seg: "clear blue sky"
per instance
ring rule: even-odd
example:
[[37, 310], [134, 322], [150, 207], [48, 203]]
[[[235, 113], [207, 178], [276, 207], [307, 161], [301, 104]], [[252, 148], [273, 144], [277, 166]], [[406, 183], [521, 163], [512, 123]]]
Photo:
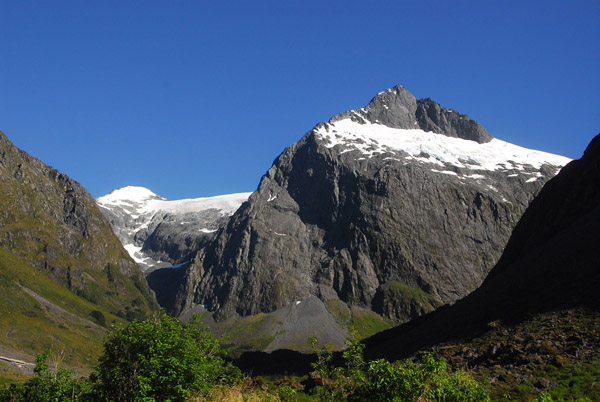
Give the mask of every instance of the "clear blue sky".
[[401, 83], [418, 98], [429, 97], [479, 121], [496, 137], [523, 146], [578, 158], [594, 135], [600, 132], [600, 1], [451, 1], [364, 1], [288, 0], [266, 1], [122, 1], [0, 0], [0, 128], [16, 145], [79, 181], [96, 197], [128, 184], [145, 186], [170, 199], [205, 196], [253, 190], [276, 156], [320, 121], [328, 120], [334, 114], [365, 105], [377, 92]]

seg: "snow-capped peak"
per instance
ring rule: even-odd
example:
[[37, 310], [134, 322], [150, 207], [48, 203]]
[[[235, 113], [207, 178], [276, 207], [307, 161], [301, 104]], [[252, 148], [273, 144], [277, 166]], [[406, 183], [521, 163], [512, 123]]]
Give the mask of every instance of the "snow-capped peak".
[[[107, 195], [98, 197], [96, 201], [104, 215], [108, 218], [115, 232], [131, 256], [144, 270], [149, 268], [176, 262], [176, 257], [169, 256], [159, 250], [146, 250], [145, 243], [150, 236], [154, 235], [153, 243], [167, 232], [167, 237], [186, 236], [191, 239], [215, 232], [239, 207], [248, 198], [251, 193], [240, 193], [210, 197], [194, 198], [178, 200], [168, 200], [159, 196], [147, 188], [136, 186], [128, 186], [113, 191]], [[163, 263], [164, 257], [171, 261]], [[161, 233], [155, 232], [160, 227]]]
[[138, 186], [128, 186], [114, 190], [109, 194], [97, 198], [97, 202], [104, 205], [110, 204], [115, 205], [126, 203], [143, 203], [152, 200], [167, 200], [164, 198], [159, 196], [147, 188]]

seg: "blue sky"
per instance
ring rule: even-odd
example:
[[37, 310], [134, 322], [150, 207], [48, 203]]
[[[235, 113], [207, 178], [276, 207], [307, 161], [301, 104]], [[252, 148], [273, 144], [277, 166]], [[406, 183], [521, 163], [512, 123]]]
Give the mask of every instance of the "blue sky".
[[144, 186], [169, 199], [206, 196], [255, 190], [260, 178], [281, 151], [300, 138], [318, 122], [327, 120], [334, 114], [365, 105], [377, 92], [401, 83], [418, 98], [429, 97], [477, 120], [499, 139], [577, 159], [600, 127], [600, 1], [313, 1], [309, 0], [245, 1], [50, 1], [4, 0], [0, 2], [0, 129], [19, 147], [79, 181], [96, 197], [128, 184]]

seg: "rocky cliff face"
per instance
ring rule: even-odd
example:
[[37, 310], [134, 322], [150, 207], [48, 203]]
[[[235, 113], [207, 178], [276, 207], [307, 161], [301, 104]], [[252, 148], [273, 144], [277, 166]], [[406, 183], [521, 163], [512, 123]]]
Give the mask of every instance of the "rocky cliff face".
[[466, 116], [442, 107], [428, 99], [418, 101], [401, 86], [379, 93], [366, 107], [336, 115], [328, 123], [321, 123], [281, 154], [263, 177], [258, 188], [209, 245], [198, 252], [194, 262], [180, 278], [179, 290], [167, 305], [178, 315], [200, 304], [213, 313], [217, 320], [236, 315], [246, 316], [271, 311], [312, 296], [330, 306], [332, 301], [370, 310], [397, 321], [405, 321], [463, 297], [478, 286], [497, 260], [517, 220], [546, 180], [555, 175], [568, 159], [517, 147], [495, 139], [480, 125]]
[[[93, 198], [80, 184], [16, 147], [0, 131], [0, 254], [0, 288], [4, 295], [1, 309], [0, 320], [8, 319], [5, 314], [25, 314], [18, 320], [1, 321], [7, 332], [0, 337], [0, 348], [10, 344], [13, 349], [29, 350], [21, 343], [29, 341], [28, 329], [19, 327], [33, 320], [37, 331], [51, 324], [56, 326], [54, 335], [46, 333], [38, 336], [37, 347], [44, 347], [46, 338], [70, 330], [77, 336], [94, 337], [85, 329], [75, 329], [70, 326], [73, 320], [80, 322], [87, 320], [87, 328], [96, 328], [95, 324], [106, 325], [112, 319], [142, 317], [157, 308], [156, 303], [137, 266], [128, 255], [112, 231], [110, 225], [98, 209]], [[41, 301], [33, 303], [32, 298]]]
[[102, 212], [110, 222], [115, 232], [125, 247], [143, 271], [147, 273], [158, 268], [170, 266], [189, 261], [197, 250], [212, 237], [218, 228], [225, 225], [229, 217], [249, 197], [250, 193], [243, 193], [201, 198], [170, 201], [143, 187], [128, 186], [114, 191], [96, 200]]
[[[600, 229], [600, 134], [591, 141], [581, 159], [572, 162], [565, 166], [558, 175], [547, 183], [530, 205], [518, 223], [499, 261], [478, 289], [455, 304], [388, 331], [383, 332], [367, 340], [367, 350], [371, 356], [395, 359], [404, 357], [421, 348], [453, 340], [467, 339], [501, 325], [511, 326], [516, 323], [534, 320], [544, 313], [551, 312], [556, 316], [558, 312], [581, 307], [597, 312], [600, 307], [599, 287], [600, 281], [598, 238], [597, 234]], [[597, 328], [597, 313], [592, 313], [590, 319]], [[557, 332], [556, 327], [552, 324], [546, 332]], [[593, 343], [597, 343], [597, 335], [588, 335]], [[580, 315], [567, 311], [566, 315]], [[563, 330], [562, 339], [567, 339]], [[573, 326], [582, 324], [573, 322]]]

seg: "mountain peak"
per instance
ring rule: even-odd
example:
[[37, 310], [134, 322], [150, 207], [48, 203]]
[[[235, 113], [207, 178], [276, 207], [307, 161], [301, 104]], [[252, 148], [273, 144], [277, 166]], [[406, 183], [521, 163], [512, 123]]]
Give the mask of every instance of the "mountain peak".
[[349, 111], [335, 115], [329, 122], [332, 123], [349, 118], [362, 124], [370, 123], [377, 124], [381, 124], [391, 128], [408, 129], [412, 129], [419, 128], [416, 118], [417, 101], [414, 96], [401, 85], [396, 85], [395, 87], [379, 92], [365, 107]]
[[474, 141], [480, 143], [486, 143], [492, 140], [493, 136], [482, 126], [477, 122], [471, 119], [467, 115], [461, 114], [451, 109], [444, 108], [430, 98], [417, 100], [412, 94], [401, 85], [397, 85], [392, 88], [379, 92], [365, 107], [345, 112], [334, 116], [328, 123], [333, 123], [340, 120], [349, 119], [364, 124], [369, 123], [378, 124], [397, 129], [420, 129], [424, 131]]
[[112, 191], [110, 194], [97, 198], [96, 201], [126, 249], [143, 270], [183, 262], [189, 253], [188, 248], [196, 246], [198, 240], [216, 231], [241, 204], [248, 199], [250, 193], [242, 193], [208, 197], [177, 200], [168, 200], [143, 187], [127, 186]]
[[151, 200], [167, 200], [164, 198], [159, 196], [150, 190], [144, 187], [128, 185], [124, 187], [117, 189], [106, 195], [100, 197], [96, 200], [101, 204], [116, 204], [121, 203], [126, 200], [130, 202], [143, 202]]

